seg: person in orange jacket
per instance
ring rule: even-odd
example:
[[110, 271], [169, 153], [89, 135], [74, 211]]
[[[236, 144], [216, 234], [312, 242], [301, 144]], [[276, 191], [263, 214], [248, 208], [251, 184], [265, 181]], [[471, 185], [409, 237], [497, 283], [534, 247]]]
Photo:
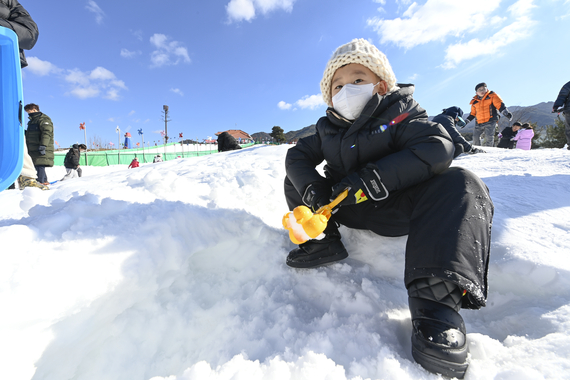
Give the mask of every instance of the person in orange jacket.
[[[498, 94], [488, 90], [486, 83], [483, 82], [476, 85], [475, 89], [476, 94], [470, 102], [471, 108], [471, 114], [465, 119], [467, 123], [476, 118], [476, 123], [473, 134], [473, 145], [494, 146], [494, 138], [495, 130], [498, 125], [499, 113], [500, 112], [511, 121], [512, 115], [507, 108]], [[485, 135], [483, 144], [481, 144], [481, 134]]]

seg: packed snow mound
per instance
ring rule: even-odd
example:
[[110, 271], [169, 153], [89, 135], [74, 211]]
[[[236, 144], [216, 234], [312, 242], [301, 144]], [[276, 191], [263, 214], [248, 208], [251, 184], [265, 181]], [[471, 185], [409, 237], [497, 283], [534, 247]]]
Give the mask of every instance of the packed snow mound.
[[[403, 278], [406, 237], [392, 238], [341, 228], [349, 258], [333, 265], [309, 270], [287, 268], [284, 259], [293, 246], [280, 222], [287, 209], [283, 193], [284, 159], [289, 146], [259, 146], [242, 150], [152, 164], [126, 170], [126, 166], [84, 167], [84, 178], [54, 183], [49, 191], [34, 189], [0, 192], [0, 302], [6, 312], [0, 314], [0, 371], [2, 379], [98, 379], [191, 380], [246, 379], [438, 379], [413, 362], [410, 350], [411, 327]], [[490, 270], [488, 306], [479, 311], [461, 311], [466, 323], [471, 353], [467, 379], [570, 379], [570, 189], [570, 151], [557, 149], [526, 151], [489, 148], [487, 154], [463, 155], [453, 163], [476, 172], [489, 187], [495, 207]], [[62, 178], [66, 170], [58, 166], [47, 170], [51, 181]]]

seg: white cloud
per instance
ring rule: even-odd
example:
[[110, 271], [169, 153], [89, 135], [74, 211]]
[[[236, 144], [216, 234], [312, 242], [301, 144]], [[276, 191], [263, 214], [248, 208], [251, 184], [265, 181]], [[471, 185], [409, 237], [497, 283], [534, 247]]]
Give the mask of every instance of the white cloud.
[[136, 112], [133, 110], [129, 112], [128, 116], [131, 116], [135, 114]]
[[[302, 109], [306, 109], [308, 108], [312, 110], [316, 109], [323, 106], [326, 106], [323, 99], [321, 94], [316, 95], [307, 95], [295, 102], [294, 105]], [[292, 108], [294, 104], [286, 103], [285, 101], [281, 101], [278, 103], [278, 107], [283, 110], [288, 110]], [[297, 108], [292, 109], [296, 110]]]
[[391, 20], [387, 20], [376, 17], [368, 20], [368, 25], [378, 32], [382, 43], [393, 43], [407, 49], [433, 41], [442, 41], [448, 36], [460, 36], [465, 32], [471, 32], [486, 28], [489, 20], [489, 15], [498, 8], [500, 2], [495, 0], [429, 0], [423, 5], [419, 5], [415, 2], [409, 6], [402, 16]]
[[101, 24], [105, 15], [105, 14], [95, 1], [91, 0], [87, 1], [86, 9], [95, 14], [95, 19], [97, 23], [97, 24]]
[[283, 110], [287, 110], [291, 108], [292, 106], [292, 104], [284, 102], [285, 101], [281, 101], [278, 103], [278, 107]]
[[[531, 34], [530, 28], [535, 24], [530, 17], [532, 9], [536, 7], [533, 0], [519, 0], [506, 9], [511, 15], [499, 14], [494, 14], [499, 8], [501, 2], [494, 0], [427, 0], [422, 6], [413, 1], [400, 17], [393, 19], [385, 19], [378, 17], [368, 19], [367, 23], [378, 33], [381, 43], [393, 43], [406, 49], [410, 49], [421, 44], [452, 39], [456, 41], [449, 44], [446, 50], [446, 55], [442, 68], [452, 68], [462, 61], [484, 55], [496, 53], [502, 48], [514, 42], [525, 38]], [[478, 36], [465, 42], [461, 40], [472, 34]], [[398, 0], [399, 5], [408, 5], [410, 0]], [[500, 27], [514, 18], [510, 25]]]
[[132, 31], [131, 29], [131, 32], [138, 40], [143, 41], [143, 34], [142, 30], [138, 30]]
[[184, 94], [180, 89], [176, 88], [171, 88], [170, 91], [181, 96], [184, 96]]
[[296, 0], [231, 0], [226, 6], [226, 10], [230, 21], [251, 21], [256, 17], [256, 13], [259, 12], [265, 15], [273, 11], [281, 9], [287, 12], [291, 12], [293, 8], [293, 5]]
[[453, 44], [447, 47], [446, 52], [445, 61], [442, 67], [447, 69], [456, 67], [457, 64], [465, 60], [471, 59], [479, 56], [496, 54], [504, 47], [514, 42], [528, 37], [531, 33], [531, 27], [536, 23], [530, 17], [531, 10], [535, 7], [532, 0], [519, 0], [507, 9], [515, 21], [501, 29], [493, 35], [488, 38], [481, 40], [474, 38], [465, 43]]
[[157, 49], [151, 53], [151, 67], [159, 67], [167, 65], [176, 65], [181, 62], [186, 63], [190, 63], [191, 61], [188, 55], [187, 49], [181, 45], [179, 41], [169, 41], [169, 38], [163, 34], [154, 34], [150, 39], [151, 44]]
[[48, 61], [44, 61], [36, 57], [27, 57], [26, 59], [29, 65], [25, 71], [30, 71], [39, 76], [45, 76], [51, 74], [59, 74], [62, 70]]
[[[378, 3], [379, 4], [384, 5], [386, 4], [386, 0], [373, 0], [374, 3]], [[385, 12], [384, 8], [383, 7], [379, 7], [376, 9], [380, 12]]]
[[71, 86], [69, 93], [76, 97], [83, 99], [101, 96], [111, 100], [118, 100], [120, 97], [120, 91], [127, 89], [125, 83], [117, 78], [112, 72], [100, 66], [88, 72], [84, 72], [78, 69], [66, 70], [60, 68], [47, 61], [43, 61], [36, 57], [27, 57], [29, 65], [28, 70], [37, 75], [42, 76], [53, 74], [62, 79]]
[[309, 108], [313, 110], [322, 106], [326, 106], [321, 94], [316, 95], [306, 96], [296, 102], [296, 103], [301, 109]]
[[120, 54], [122, 57], [127, 58], [132, 58], [136, 56], [141, 54], [141, 52], [139, 51], [129, 51], [128, 49], [122, 48]]
[[115, 75], [110, 71], [102, 67], [98, 67], [90, 72], [83, 72], [77, 69], [69, 70], [63, 79], [72, 86], [70, 93], [78, 98], [83, 99], [101, 96], [101, 97], [112, 100], [118, 100], [120, 97], [119, 91], [128, 89], [127, 88], [123, 81], [117, 79]]

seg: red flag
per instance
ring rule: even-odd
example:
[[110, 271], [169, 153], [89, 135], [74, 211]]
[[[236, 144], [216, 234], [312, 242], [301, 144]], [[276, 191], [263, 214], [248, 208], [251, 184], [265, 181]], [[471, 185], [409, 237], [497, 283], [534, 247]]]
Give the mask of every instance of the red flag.
[[86, 123], [80, 123], [80, 130], [85, 130], [86, 129], [85, 124]]
[[179, 133], [179, 138], [183, 138], [183, 133]]

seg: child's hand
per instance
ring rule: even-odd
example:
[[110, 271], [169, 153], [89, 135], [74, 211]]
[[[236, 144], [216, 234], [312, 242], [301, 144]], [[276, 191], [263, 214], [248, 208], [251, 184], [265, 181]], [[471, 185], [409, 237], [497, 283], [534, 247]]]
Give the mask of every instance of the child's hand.
[[316, 182], [309, 185], [306, 189], [304, 193], [302, 198], [303, 202], [306, 206], [311, 208], [313, 212], [314, 212], [323, 206], [328, 205], [331, 192], [330, 187], [324, 184]]
[[344, 199], [339, 205], [352, 205], [360, 203], [369, 199], [376, 201], [382, 200], [388, 197], [388, 192], [381, 180], [381, 178], [377, 170], [376, 166], [369, 164], [365, 168], [353, 173], [346, 177], [337, 184], [333, 186], [331, 199], [335, 198], [342, 192], [348, 188], [349, 193], [345, 200]]

